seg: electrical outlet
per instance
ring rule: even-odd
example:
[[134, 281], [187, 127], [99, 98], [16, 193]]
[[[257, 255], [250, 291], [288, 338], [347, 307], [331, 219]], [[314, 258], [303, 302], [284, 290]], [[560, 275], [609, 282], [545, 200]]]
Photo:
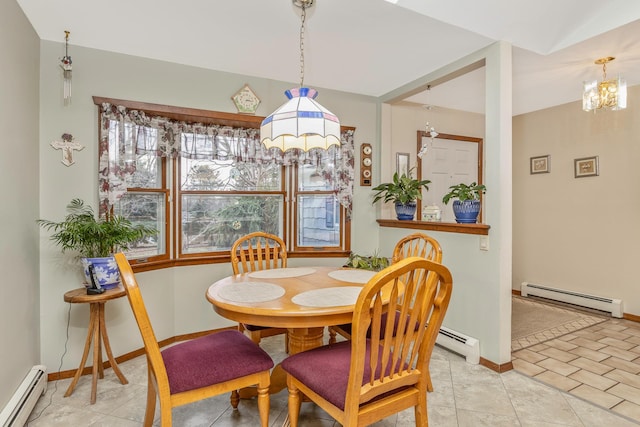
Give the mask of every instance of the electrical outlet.
[[487, 236], [480, 236], [480, 245], [479, 243], [480, 250], [484, 251], [488, 251], [489, 249], [489, 237]]

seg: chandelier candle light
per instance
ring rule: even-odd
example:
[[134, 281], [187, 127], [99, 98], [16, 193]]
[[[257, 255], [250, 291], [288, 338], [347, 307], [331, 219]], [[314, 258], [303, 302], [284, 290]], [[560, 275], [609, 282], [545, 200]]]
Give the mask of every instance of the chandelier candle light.
[[[433, 146], [433, 139], [439, 135], [439, 134], [435, 129], [435, 127], [431, 126], [429, 122], [427, 122], [425, 126], [425, 131], [430, 137], [431, 142], [431, 146]], [[427, 142], [423, 142], [420, 150], [417, 155], [420, 159], [425, 155], [428, 149], [428, 147]], [[427, 87], [427, 91], [430, 91], [431, 86], [430, 85]], [[426, 106], [426, 108], [431, 109], [431, 106]]]
[[332, 145], [340, 145], [340, 122], [336, 116], [316, 101], [317, 91], [310, 88], [304, 87], [304, 37], [306, 14], [306, 9], [313, 5], [314, 0], [293, 0], [294, 5], [301, 7], [300, 50], [300, 87], [285, 91], [288, 101], [262, 121], [260, 129], [260, 139], [266, 148], [277, 147], [284, 152], [291, 149], [299, 149], [305, 151], [315, 148], [326, 149]]
[[614, 60], [614, 57], [606, 57], [595, 60], [595, 64], [603, 66], [603, 80], [599, 83], [595, 80], [588, 82], [584, 82], [583, 93], [583, 111], [596, 111], [603, 108], [614, 110], [621, 110], [626, 108], [627, 89], [626, 85], [626, 81], [619, 77], [611, 80], [607, 80], [606, 69], [606, 64]]

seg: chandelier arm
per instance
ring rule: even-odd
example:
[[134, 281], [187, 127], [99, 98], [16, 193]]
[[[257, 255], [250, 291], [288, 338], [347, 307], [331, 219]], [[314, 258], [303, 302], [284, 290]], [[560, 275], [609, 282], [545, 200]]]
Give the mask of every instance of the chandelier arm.
[[305, 63], [304, 54], [304, 39], [306, 16], [306, 1], [302, 1], [301, 8], [302, 8], [301, 17], [301, 25], [299, 38], [300, 38], [299, 42], [300, 56], [300, 87], [304, 87], [304, 67]]

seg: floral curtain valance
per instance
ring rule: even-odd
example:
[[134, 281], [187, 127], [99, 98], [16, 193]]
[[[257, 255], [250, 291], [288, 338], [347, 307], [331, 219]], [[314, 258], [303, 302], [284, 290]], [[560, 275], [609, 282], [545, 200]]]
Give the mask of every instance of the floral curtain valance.
[[107, 212], [126, 192], [127, 178], [135, 172], [135, 158], [137, 154], [151, 153], [161, 157], [185, 157], [195, 159], [228, 160], [250, 163], [273, 163], [288, 166], [298, 163], [314, 165], [332, 185], [337, 199], [347, 210], [347, 219], [351, 215], [354, 174], [354, 151], [353, 130], [342, 132], [340, 147], [332, 146], [327, 151], [318, 149], [305, 152], [298, 150], [289, 150], [283, 154], [278, 148], [266, 149], [260, 141], [258, 129], [227, 126], [180, 121], [158, 116], [148, 116], [144, 112], [104, 102], [100, 107], [101, 127], [101, 137], [99, 149], [99, 196], [101, 213]]

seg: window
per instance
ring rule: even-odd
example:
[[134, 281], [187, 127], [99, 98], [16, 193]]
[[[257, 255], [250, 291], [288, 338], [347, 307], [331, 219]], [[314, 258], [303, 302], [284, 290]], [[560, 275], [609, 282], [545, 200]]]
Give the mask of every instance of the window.
[[127, 254], [135, 263], [173, 261], [193, 262], [199, 259], [227, 261], [232, 243], [240, 236], [255, 231], [264, 231], [284, 238], [291, 255], [313, 252], [315, 256], [330, 255], [343, 256], [350, 251], [350, 216], [353, 179], [353, 129], [343, 128], [342, 145], [325, 150], [282, 153], [276, 149], [266, 150], [259, 140], [259, 117], [162, 106], [94, 97], [94, 101], [100, 108], [100, 156], [99, 189], [101, 214], [112, 211], [126, 217], [135, 223], [154, 224], [160, 231], [159, 235], [134, 245]]

